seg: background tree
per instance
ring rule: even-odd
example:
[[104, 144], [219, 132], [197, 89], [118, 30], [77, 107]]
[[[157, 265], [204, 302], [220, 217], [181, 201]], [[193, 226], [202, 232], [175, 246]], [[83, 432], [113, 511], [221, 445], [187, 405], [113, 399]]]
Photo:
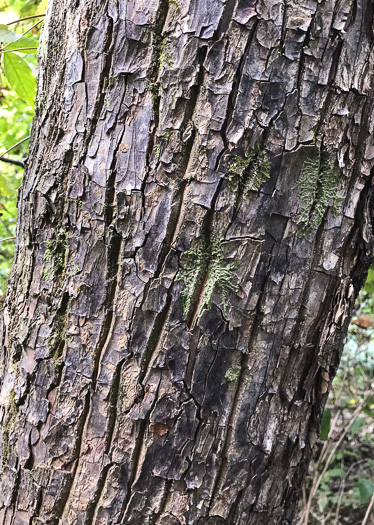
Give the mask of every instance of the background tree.
[[2, 463], [0, 520], [4, 523], [93, 523], [231, 524], [293, 523], [301, 482], [315, 445], [329, 385], [334, 376], [346, 333], [350, 309], [368, 270], [372, 249], [372, 46], [372, 2], [277, 3], [160, 1], [149, 4], [119, 1], [77, 3], [55, 0], [50, 4], [41, 48], [37, 107], [28, 163], [21, 194], [15, 261], [3, 314], [2, 374]]

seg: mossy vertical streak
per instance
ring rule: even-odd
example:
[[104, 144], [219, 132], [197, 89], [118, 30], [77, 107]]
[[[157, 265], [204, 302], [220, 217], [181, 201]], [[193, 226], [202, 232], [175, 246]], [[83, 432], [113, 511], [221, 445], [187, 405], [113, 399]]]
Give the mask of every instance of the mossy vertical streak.
[[305, 234], [318, 228], [322, 221], [328, 206], [331, 205], [332, 216], [337, 217], [339, 214], [339, 207], [342, 199], [337, 195], [337, 191], [339, 183], [339, 175], [335, 172], [332, 158], [325, 158], [319, 153], [317, 157], [306, 159], [303, 166], [301, 176], [293, 189], [299, 189], [299, 203], [297, 224], [302, 226], [298, 236], [304, 236]]
[[244, 158], [238, 155], [234, 156], [229, 168], [228, 175], [228, 186], [230, 190], [239, 192], [243, 194], [244, 199], [247, 199], [249, 191], [258, 191], [262, 185], [270, 176], [270, 162], [268, 159], [266, 151], [262, 149], [258, 143], [256, 146], [246, 154]]
[[233, 271], [237, 266], [236, 261], [230, 262], [225, 258], [222, 246], [220, 235], [215, 235], [210, 239], [203, 236], [197, 239], [195, 248], [191, 248], [182, 254], [181, 259], [181, 267], [176, 279], [178, 281], [182, 281], [184, 285], [182, 296], [184, 305], [184, 315], [188, 317], [194, 309], [193, 324], [200, 319], [204, 308], [211, 308], [215, 290], [219, 292], [224, 313], [226, 313], [227, 303], [227, 294], [229, 290], [236, 291], [236, 287], [234, 283], [234, 275]]

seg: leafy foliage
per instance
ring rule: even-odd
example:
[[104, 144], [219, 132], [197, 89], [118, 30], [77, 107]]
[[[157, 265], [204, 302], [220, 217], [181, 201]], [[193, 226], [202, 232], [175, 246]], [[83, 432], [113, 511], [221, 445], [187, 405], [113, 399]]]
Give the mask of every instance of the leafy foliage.
[[228, 174], [228, 188], [234, 191], [237, 189], [243, 193], [244, 198], [247, 198], [249, 191], [258, 191], [263, 183], [270, 177], [270, 162], [265, 151], [260, 149], [260, 145], [258, 143], [254, 149], [247, 153], [244, 158], [235, 155], [231, 163]]
[[10, 8], [20, 17], [24, 17], [31, 16], [35, 14], [44, 14], [47, 6], [47, 0], [0, 0], [0, 11], [7, 10]]
[[14, 237], [16, 229], [17, 211], [16, 204], [17, 188], [21, 181], [21, 175], [18, 170], [7, 166], [0, 171], [0, 239], [9, 239], [0, 243], [0, 298], [5, 290], [12, 262], [14, 249]]
[[[197, 240], [195, 248], [191, 248], [182, 254], [180, 271], [177, 276], [177, 280], [182, 281], [184, 285], [182, 296], [184, 304], [184, 314], [188, 315], [192, 304], [198, 301], [199, 305], [197, 315], [197, 319], [199, 319], [205, 307], [210, 308], [212, 304], [213, 296], [216, 290], [219, 292], [224, 312], [226, 312], [227, 300], [227, 292], [230, 290], [235, 291], [236, 287], [233, 283], [234, 276], [233, 271], [236, 267], [236, 263], [227, 261], [224, 256], [220, 236], [216, 235], [210, 241], [206, 238], [202, 236]], [[201, 284], [202, 290], [198, 291]]]
[[33, 107], [36, 93], [36, 87], [35, 78], [31, 69], [24, 59], [14, 52], [4, 53], [3, 66], [4, 64], [4, 72], [8, 80], [10, 85], [20, 97], [20, 98]]
[[323, 418], [320, 438], [323, 443], [318, 459], [312, 466], [307, 483], [307, 490], [301, 511], [299, 525], [315, 525], [320, 524], [349, 525], [362, 523], [374, 491], [374, 361], [374, 297], [367, 292], [372, 289], [373, 272], [371, 272], [364, 290], [360, 293], [356, 307], [356, 317], [351, 323], [339, 370], [333, 384]]
[[321, 223], [327, 208], [331, 202], [332, 212], [334, 217], [338, 216], [339, 212], [340, 199], [336, 196], [337, 189], [339, 182], [339, 177], [334, 171], [332, 159], [322, 159], [320, 154], [315, 159], [307, 159], [304, 163], [301, 177], [293, 189], [300, 189], [299, 195], [300, 201], [298, 212], [299, 216], [296, 224], [302, 224], [300, 235], [302, 236], [318, 227]]
[[[7, 24], [20, 18], [42, 14], [45, 12], [47, 2], [38, 0], [27, 1], [23, 0], [0, 0], [0, 45], [0, 155], [30, 135], [31, 125], [34, 112], [33, 108], [36, 86], [35, 72], [36, 68], [36, 51], [39, 41], [39, 30], [43, 17], [21, 21], [16, 24]], [[0, 288], [0, 298], [4, 293], [13, 258], [17, 213], [17, 190], [22, 180], [22, 168], [0, 161], [0, 242]], [[12, 150], [9, 157], [20, 160], [27, 155], [28, 143], [24, 142]]]

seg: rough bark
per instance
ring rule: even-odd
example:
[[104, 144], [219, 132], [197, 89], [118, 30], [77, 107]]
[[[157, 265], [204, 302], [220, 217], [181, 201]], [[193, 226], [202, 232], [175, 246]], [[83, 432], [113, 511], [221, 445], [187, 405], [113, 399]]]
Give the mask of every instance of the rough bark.
[[[6, 525], [223, 524], [294, 524], [300, 487], [318, 437], [320, 417], [343, 345], [350, 309], [369, 267], [372, 246], [373, 88], [373, 3], [368, 0], [286, 0], [127, 0], [51, 0], [40, 55], [38, 103], [27, 167], [19, 201], [20, 212], [14, 265], [3, 315], [1, 374], [2, 468], [0, 498], [0, 523]], [[201, 276], [187, 316], [182, 311], [183, 282], [177, 279], [184, 255], [198, 238], [218, 239], [227, 262], [241, 261], [232, 271], [235, 290], [228, 290], [226, 310], [216, 289], [212, 306], [197, 314], [209, 276]], [[340, 214], [335, 218], [327, 206], [320, 225], [301, 236], [298, 222], [300, 189], [295, 187], [307, 159], [314, 158], [320, 150], [339, 176]], [[231, 163], [258, 146], [269, 155], [270, 176], [258, 191], [245, 192], [227, 183]]]

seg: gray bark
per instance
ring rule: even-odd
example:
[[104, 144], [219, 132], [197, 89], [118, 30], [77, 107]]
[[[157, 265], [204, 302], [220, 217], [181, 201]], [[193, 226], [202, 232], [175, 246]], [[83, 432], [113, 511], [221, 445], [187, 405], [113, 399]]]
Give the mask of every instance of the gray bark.
[[[0, 523], [5, 525], [224, 524], [294, 524], [300, 487], [318, 438], [322, 411], [341, 353], [351, 306], [367, 272], [372, 252], [373, 84], [373, 4], [368, 0], [283, 1], [279, 0], [108, 0], [51, 0], [41, 46], [38, 104], [25, 176], [19, 199], [20, 212], [15, 260], [3, 314], [0, 399], [2, 468], [0, 496]], [[185, 284], [176, 278], [186, 252], [199, 238], [218, 239], [227, 263], [241, 261], [231, 272], [234, 290], [227, 290], [226, 309], [218, 292], [198, 316], [210, 275], [202, 274], [186, 317], [181, 299]], [[338, 174], [339, 216], [333, 217], [330, 198], [320, 224], [300, 236], [300, 188], [295, 188], [307, 161], [320, 152]], [[257, 192], [228, 184], [230, 167], [236, 158], [243, 158], [258, 145], [271, 161], [270, 176]]]

